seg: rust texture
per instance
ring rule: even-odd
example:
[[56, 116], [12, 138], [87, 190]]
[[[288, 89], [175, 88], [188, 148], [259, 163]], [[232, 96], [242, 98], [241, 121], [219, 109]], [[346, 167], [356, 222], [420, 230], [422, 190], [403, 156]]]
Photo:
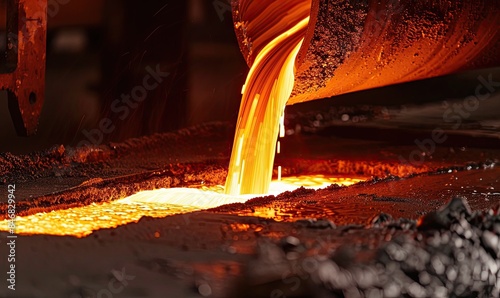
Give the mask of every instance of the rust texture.
[[38, 123], [44, 100], [45, 82], [46, 40], [47, 16], [47, 0], [14, 0], [7, 2], [7, 52], [0, 62], [0, 90], [7, 90], [8, 96], [8, 106], [18, 135], [31, 135], [36, 133]]
[[[304, 42], [296, 62], [295, 88], [288, 104], [292, 104], [362, 90], [449, 74], [467, 70], [500, 66], [500, 1], [475, 0], [471, 1], [395, 0], [336, 1], [326, 0], [301, 0], [287, 1], [278, 7], [274, 1], [269, 1], [268, 5], [255, 5], [261, 1], [245, 0], [233, 1], [233, 16], [237, 35], [243, 55], [250, 66], [265, 42], [279, 33], [267, 31], [280, 28], [271, 24], [257, 24], [267, 15], [279, 16], [281, 10], [286, 11], [291, 6], [310, 5], [310, 20], [308, 29], [304, 36]], [[273, 22], [278, 23], [279, 17]]]

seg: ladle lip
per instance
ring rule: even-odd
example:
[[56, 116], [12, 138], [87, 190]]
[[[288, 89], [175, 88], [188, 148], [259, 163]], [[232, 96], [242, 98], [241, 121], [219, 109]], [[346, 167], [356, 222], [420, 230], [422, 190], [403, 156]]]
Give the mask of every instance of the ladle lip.
[[[253, 11], [249, 9], [250, 3], [258, 1], [266, 2], [262, 0], [231, 0], [233, 24], [240, 51], [248, 65], [250, 68], [259, 52], [265, 45], [261, 44], [254, 45], [253, 49], [248, 43], [253, 43], [257, 38], [250, 33], [246, 32], [244, 26], [241, 25], [249, 22], [247, 15], [251, 14], [255, 16], [260, 14], [266, 10], [265, 6], [252, 6]], [[299, 67], [306, 58], [306, 54], [309, 47], [309, 41], [313, 38], [316, 22], [315, 18], [317, 15], [319, 10], [320, 0], [283, 0], [283, 3], [294, 3], [297, 5], [301, 3], [309, 3], [309, 14], [296, 18], [293, 22], [297, 22], [297, 23], [307, 16], [311, 16], [304, 38], [304, 42], [299, 52], [298, 57], [296, 60], [296, 67]], [[269, 37], [269, 41], [283, 33], [284, 32], [276, 32], [274, 35]], [[258, 10], [254, 9], [257, 7]]]
[[314, 35], [317, 23], [317, 19], [319, 11], [320, 0], [311, 0], [310, 17], [308, 25], [305, 33], [303, 42], [301, 47], [297, 55], [295, 66], [298, 69], [304, 62], [306, 58], [310, 43]]

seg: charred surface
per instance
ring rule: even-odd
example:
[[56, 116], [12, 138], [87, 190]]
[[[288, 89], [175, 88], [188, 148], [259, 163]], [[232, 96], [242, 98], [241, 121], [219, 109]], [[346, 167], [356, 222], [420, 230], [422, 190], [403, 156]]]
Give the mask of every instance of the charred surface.
[[[136, 223], [97, 231], [82, 239], [39, 235], [19, 236], [17, 269], [25, 273], [18, 276], [19, 295], [29, 296], [37, 292], [49, 293], [54, 297], [76, 297], [97, 296], [123, 269], [129, 278], [121, 293], [125, 296], [178, 297], [209, 295], [216, 297], [269, 297], [273, 295], [292, 297], [342, 297], [425, 296], [431, 292], [443, 295], [494, 297], [498, 292], [500, 230], [497, 206], [500, 202], [500, 171], [496, 163], [500, 156], [498, 149], [472, 148], [457, 151], [441, 145], [420, 167], [403, 166], [397, 157], [411, 150], [412, 146], [398, 146], [391, 142], [344, 139], [332, 136], [298, 135], [284, 139], [283, 151], [278, 162], [292, 173], [358, 174], [373, 178], [349, 187], [332, 186], [318, 191], [301, 189], [276, 196], [255, 198], [244, 204], [225, 205], [214, 209], [156, 219], [146, 217]], [[20, 156], [4, 153], [1, 160], [3, 183], [16, 182], [20, 199], [17, 203], [19, 215], [108, 201], [145, 189], [164, 187], [222, 184], [226, 175], [231, 133], [226, 124], [212, 124], [181, 131], [92, 148], [61, 148]], [[4, 295], [6, 287], [0, 287], [0, 296]], [[0, 246], [3, 255], [7, 246]]]

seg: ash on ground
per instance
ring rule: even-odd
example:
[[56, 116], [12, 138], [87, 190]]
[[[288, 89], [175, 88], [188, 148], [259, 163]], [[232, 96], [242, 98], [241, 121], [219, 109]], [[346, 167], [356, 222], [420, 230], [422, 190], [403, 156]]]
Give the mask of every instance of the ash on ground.
[[[351, 226], [336, 228], [333, 224], [322, 221], [302, 221], [298, 223], [297, 228], [316, 229], [324, 229], [331, 237], [320, 236], [312, 241], [299, 239], [293, 236], [288, 236], [277, 242], [262, 239], [258, 245], [258, 253], [255, 259], [250, 262], [237, 292], [245, 297], [498, 297], [500, 293], [500, 217], [498, 208], [484, 212], [471, 212], [467, 202], [464, 198], [455, 198], [438, 211], [427, 214], [417, 221], [401, 219], [393, 220], [391, 216], [384, 214], [374, 218], [370, 226]], [[346, 244], [335, 248], [334, 246], [344, 240]], [[353, 242], [346, 239], [353, 237], [358, 239]], [[346, 234], [351, 236], [344, 239], [339, 238]]]

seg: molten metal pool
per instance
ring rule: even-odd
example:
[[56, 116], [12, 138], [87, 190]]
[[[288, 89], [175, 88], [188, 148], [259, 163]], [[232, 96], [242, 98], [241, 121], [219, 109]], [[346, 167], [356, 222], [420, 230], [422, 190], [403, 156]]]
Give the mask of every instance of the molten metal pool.
[[[84, 237], [99, 229], [111, 228], [135, 222], [146, 216], [160, 218], [177, 214], [182, 214], [199, 210], [216, 207], [230, 203], [242, 203], [258, 195], [226, 195], [222, 186], [209, 189], [183, 188], [174, 188], [143, 191], [125, 198], [100, 204], [92, 204], [88, 206], [53, 211], [46, 213], [40, 213], [16, 218], [16, 234], [29, 234], [68, 235], [78, 237]], [[347, 186], [365, 180], [361, 178], [327, 177], [320, 175], [304, 176], [286, 177], [279, 181], [272, 181], [269, 195], [276, 195], [285, 191], [291, 191], [300, 187], [317, 189], [326, 187], [332, 184]], [[8, 231], [8, 220], [0, 221], [0, 231]], [[262, 216], [258, 212], [256, 216]]]

